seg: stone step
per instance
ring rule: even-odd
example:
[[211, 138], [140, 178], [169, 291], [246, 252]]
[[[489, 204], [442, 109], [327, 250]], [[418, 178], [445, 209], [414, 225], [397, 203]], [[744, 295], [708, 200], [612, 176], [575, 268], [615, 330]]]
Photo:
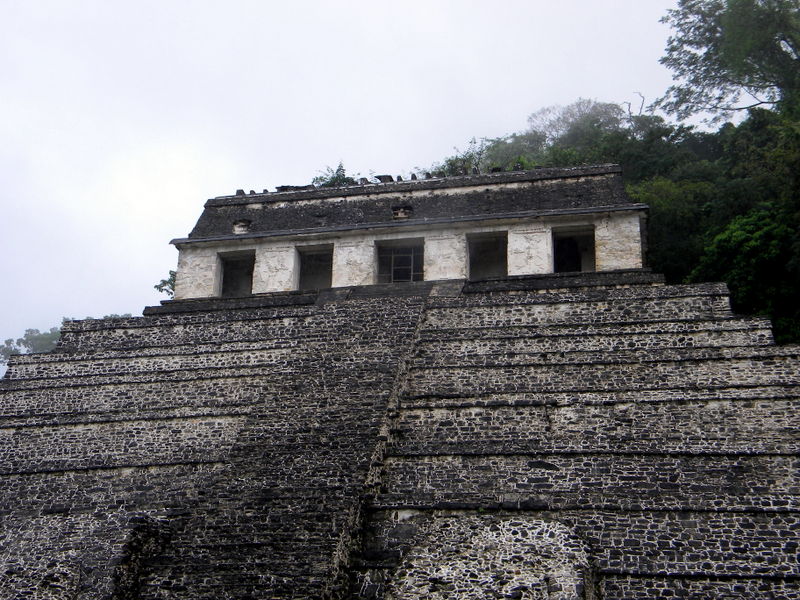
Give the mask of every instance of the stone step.
[[438, 530], [450, 534], [430, 539], [430, 545], [418, 549], [435, 564], [452, 562], [452, 547], [470, 551], [464, 544], [471, 534], [458, 524], [463, 517], [468, 527], [484, 520], [486, 529], [501, 520], [513, 520], [517, 543], [531, 543], [529, 530], [541, 527], [542, 522], [553, 522], [571, 532], [586, 545], [587, 554], [593, 558], [593, 572], [600, 574], [614, 573], [626, 577], [651, 576], [655, 574], [698, 578], [702, 577], [795, 579], [798, 575], [796, 545], [800, 529], [800, 513], [700, 511], [646, 511], [576, 510], [560, 512], [513, 510], [490, 513], [478, 510], [428, 511], [407, 511], [399, 520], [394, 509], [372, 513], [368, 530], [398, 555], [421, 537], [421, 530], [437, 519], [446, 520], [449, 527]]
[[0, 474], [98, 468], [143, 466], [153, 464], [171, 464], [193, 462], [218, 462], [225, 459], [244, 422], [243, 416], [228, 416], [187, 419], [146, 420], [0, 429]]
[[312, 347], [320, 344], [316, 341], [309, 341], [295, 338], [293, 339], [278, 339], [247, 341], [201, 343], [177, 345], [129, 347], [74, 350], [15, 355], [13, 362], [15, 367], [20, 367], [30, 365], [45, 365], [49, 363], [68, 362], [75, 362], [85, 360], [100, 360], [126, 358], [136, 358], [157, 357], [166, 355], [179, 357], [206, 354], [256, 350], [257, 351], [280, 350]]
[[588, 511], [581, 511], [573, 515], [568, 514], [560, 515], [559, 521], [572, 525], [588, 543], [597, 557], [600, 570], [613, 570], [633, 573], [658, 573], [751, 576], [765, 575], [774, 577], [798, 575], [797, 552], [790, 549], [800, 535], [800, 513], [772, 513], [766, 512], [744, 513], [728, 512], [714, 513], [672, 512], [592, 513]]
[[629, 390], [584, 390], [517, 392], [489, 392], [478, 394], [468, 390], [464, 393], [435, 396], [404, 396], [398, 405], [402, 410], [453, 409], [500, 406], [516, 407], [539, 406], [586, 406], [624, 404], [668, 403], [718, 400], [727, 401], [779, 400], [800, 398], [800, 386], [776, 384], [774, 385], [702, 388], [672, 388], [658, 387]]
[[240, 313], [273, 308], [284, 310], [314, 304], [318, 301], [318, 296], [317, 292], [304, 292], [292, 291], [280, 293], [256, 294], [248, 297], [230, 298], [215, 297], [179, 300], [170, 300], [162, 301], [160, 305], [146, 307], [143, 313], [147, 316], [170, 317], [220, 311], [231, 313]]
[[313, 306], [268, 308], [229, 312], [217, 311], [115, 319], [94, 319], [67, 322], [63, 325], [59, 347], [67, 349], [87, 349], [131, 347], [161, 343], [167, 345], [175, 344], [208, 343], [224, 340], [286, 338], [302, 333], [303, 326], [318, 310]]
[[669, 573], [642, 574], [634, 576], [614, 572], [598, 574], [598, 586], [604, 598], [624, 598], [632, 600], [647, 600], [672, 596], [687, 600], [726, 599], [742, 598], [740, 599], [769, 598], [795, 600], [800, 599], [800, 577], [796, 575], [789, 579], [775, 578], [768, 575], [757, 576], [719, 577], [698, 576], [694, 574], [690, 577], [683, 577]]
[[268, 532], [259, 532], [245, 531], [240, 534], [233, 532], [228, 535], [213, 538], [203, 535], [194, 538], [180, 539], [177, 544], [172, 539], [168, 549], [160, 555], [150, 559], [150, 566], [157, 568], [181, 567], [183, 565], [215, 567], [224, 566], [244, 565], [279, 568], [288, 559], [295, 562], [304, 555], [309, 556], [316, 553], [325, 554], [334, 552], [339, 539], [335, 535], [320, 533], [301, 536]]
[[447, 454], [467, 454], [552, 453], [588, 451], [633, 453], [638, 452], [687, 453], [800, 454], [800, 430], [796, 426], [796, 414], [800, 408], [800, 398], [783, 400], [701, 400], [684, 400], [656, 403], [619, 403], [607, 405], [515, 406], [403, 409], [393, 427], [388, 455]]
[[[344, 391], [354, 381], [362, 380], [366, 383], [382, 381], [394, 374], [394, 366], [384, 360], [386, 355], [357, 355], [350, 361], [332, 362], [332, 355], [322, 354], [313, 359], [289, 369], [276, 369], [270, 365], [263, 366], [211, 367], [196, 369], [192, 365], [168, 370], [79, 376], [17, 379], [12, 377], [3, 380], [0, 392], [0, 406], [4, 405], [3, 395], [6, 391], [114, 385], [122, 387], [151, 383], [170, 382], [174, 385], [202, 382], [214, 380], [239, 378], [246, 383], [259, 378], [262, 385], [262, 393], [274, 393], [277, 388], [298, 388], [298, 382], [303, 382], [310, 388], [327, 386]], [[362, 358], [369, 362], [364, 363]]]
[[589, 332], [580, 327], [562, 327], [558, 332], [546, 327], [523, 327], [518, 328], [526, 331], [509, 332], [495, 328], [468, 330], [435, 331], [433, 336], [422, 334], [414, 349], [414, 356], [422, 359], [464, 355], [512, 353], [521, 354], [583, 351], [606, 352], [625, 350], [654, 350], [664, 348], [693, 348], [773, 345], [772, 331], [767, 328], [696, 328], [691, 331], [661, 331], [654, 326], [650, 332], [628, 331], [623, 327], [601, 333]]
[[175, 465], [153, 465], [142, 467], [120, 467], [27, 474], [9, 474], [0, 476], [0, 514], [5, 521], [13, 518], [12, 508], [26, 521], [31, 515], [74, 514], [96, 511], [98, 506], [105, 507], [119, 506], [121, 502], [132, 510], [163, 514], [168, 507], [194, 505], [216, 478], [226, 472], [226, 466], [221, 463], [192, 463]]
[[670, 299], [685, 297], [726, 297], [730, 295], [725, 283], [701, 283], [684, 285], [651, 285], [603, 286], [567, 289], [557, 289], [492, 291], [488, 293], [463, 293], [459, 295], [432, 295], [427, 301], [426, 306], [433, 309], [440, 308], [470, 307], [498, 305], [552, 304], [595, 302], [611, 302], [618, 301], [629, 302], [637, 300]]
[[519, 302], [506, 304], [494, 303], [481, 305], [475, 304], [457, 306], [428, 307], [423, 318], [423, 328], [434, 329], [497, 327], [528, 325], [562, 325], [573, 324], [592, 325], [613, 323], [648, 322], [671, 320], [706, 320], [732, 316], [727, 295], [700, 295], [660, 298], [641, 298], [634, 301], [610, 300], [593, 300], [557, 303], [525, 303]]
[[[447, 353], [422, 353], [411, 358], [408, 363], [412, 369], [438, 369], [469, 370], [475, 368], [510, 367], [518, 366], [525, 367], [578, 364], [597, 365], [638, 364], [692, 361], [715, 361], [729, 359], [759, 359], [772, 357], [794, 359], [800, 358], [800, 346], [759, 346], [656, 348], [639, 348], [610, 351], [581, 350], [542, 352], [527, 351], [515, 348], [505, 349], [499, 344], [481, 348], [467, 343], [463, 348], [452, 347]], [[800, 361], [796, 361], [799, 371]]]
[[[84, 354], [80, 357], [60, 355], [55, 356], [37, 355], [13, 362], [6, 377], [6, 382], [26, 379], [67, 379], [97, 376], [122, 375], [214, 369], [263, 368], [304, 372], [327, 368], [327, 363], [340, 364], [346, 361], [385, 363], [397, 353], [393, 349], [378, 347], [366, 349], [354, 357], [352, 351], [333, 344], [313, 344], [303, 348], [241, 348], [222, 351], [198, 351], [191, 353], [132, 354], [107, 357]], [[543, 352], [535, 351], [530, 345], [516, 341], [508, 346], [497, 340], [484, 343], [459, 342], [448, 345], [440, 351], [435, 347], [429, 351], [423, 347], [417, 350], [410, 363], [412, 367], [445, 367], [462, 368], [507, 365], [618, 362], [642, 362], [714, 359], [729, 357], [758, 356], [762, 354], [760, 349], [728, 347], [646, 348], [624, 349], [611, 352], [578, 350]], [[767, 352], [797, 353], [797, 350], [785, 350], [768, 347]]]
[[423, 507], [445, 508], [467, 504], [478, 506], [500, 506], [517, 503], [520, 507], [553, 510], [583, 508], [626, 510], [754, 510], [799, 511], [800, 482], [796, 455], [727, 456], [692, 455], [575, 453], [571, 454], [397, 456], [387, 458], [377, 505], [406, 508]]
[[494, 294], [511, 292], [516, 293], [534, 291], [567, 291], [577, 289], [589, 290], [595, 288], [618, 288], [663, 286], [665, 281], [664, 274], [653, 273], [648, 269], [623, 270], [569, 273], [554, 273], [535, 275], [509, 276], [500, 279], [477, 281], [467, 281], [463, 283], [463, 294], [470, 294], [490, 293]]
[[596, 364], [591, 362], [566, 364], [503, 364], [466, 368], [418, 368], [410, 370], [405, 397], [468, 395], [481, 395], [491, 393], [518, 393], [627, 390], [661, 388], [670, 389], [684, 389], [741, 386], [800, 385], [800, 371], [794, 350], [781, 350], [771, 354], [766, 350], [748, 349], [756, 356], [737, 358]]
[[114, 411], [106, 411], [75, 413], [60, 413], [29, 416], [13, 415], [0, 415], [0, 429], [51, 426], [89, 425], [99, 423], [109, 423], [124, 422], [136, 420], [149, 421], [161, 421], [173, 419], [195, 420], [213, 418], [246, 417], [251, 414], [254, 405], [234, 406], [216, 406], [212, 405], [192, 407], [184, 407], [180, 405], [161, 409], [141, 410], [130, 407]]
[[319, 305], [307, 305], [252, 308], [240, 310], [209, 310], [197, 312], [156, 314], [143, 317], [116, 319], [94, 319], [64, 323], [58, 350], [66, 351], [129, 348], [147, 346], [158, 346], [268, 340], [338, 339], [341, 331], [357, 336], [363, 333], [394, 333], [390, 330], [375, 329], [374, 324], [386, 319], [397, 323], [398, 330], [415, 325], [424, 301], [419, 297], [366, 297]]
[[323, 362], [343, 362], [347, 360], [383, 362], [397, 352], [380, 344], [366, 348], [355, 356], [352, 349], [336, 343], [312, 343], [300, 347], [260, 348], [255, 344], [249, 347], [228, 349], [216, 348], [200, 348], [174, 353], [162, 348], [158, 354], [152, 351], [144, 353], [134, 352], [122, 353], [109, 357], [92, 353], [82, 353], [78, 355], [31, 355], [12, 363], [7, 374], [7, 380], [27, 379], [72, 378], [100, 375], [147, 373], [166, 371], [243, 368], [259, 367], [280, 370], [294, 369], [299, 370], [323, 368]]
[[455, 324], [453, 328], [420, 329], [418, 333], [418, 343], [453, 342], [459, 340], [492, 339], [505, 340], [535, 338], [553, 338], [569, 343], [569, 338], [579, 336], [606, 338], [635, 335], [642, 336], [665, 336], [669, 334], [684, 336], [688, 339], [695, 335], [751, 334], [772, 340], [771, 321], [757, 317], [725, 317], [708, 320], [694, 319], [669, 320], [646, 322], [625, 322], [602, 324], [568, 324], [564, 325], [542, 324], [524, 324], [511, 326], [466, 328]]
[[233, 598], [245, 600], [284, 598], [310, 599], [323, 597], [323, 591], [329, 583], [329, 578], [323, 575], [311, 576], [308, 571], [284, 573], [264, 573], [256, 564], [251, 572], [244, 567], [235, 568], [195, 569], [187, 568], [179, 570], [169, 569], [155, 572], [141, 583], [137, 596], [143, 600], [163, 600], [183, 597], [195, 600], [219, 600], [225, 598]]
[[[319, 315], [300, 318], [284, 319], [239, 321], [231, 323], [196, 324], [172, 326], [142, 327], [110, 331], [106, 334], [119, 334], [121, 339], [116, 343], [98, 344], [88, 341], [80, 344], [60, 343], [56, 351], [45, 355], [22, 355], [19, 360], [40, 356], [51, 357], [54, 361], [62, 352], [68, 356], [76, 356], [100, 354], [107, 356], [124, 356], [137, 349], [140, 355], [161, 352], [184, 354], [194, 351], [226, 350], [251, 346], [258, 348], [292, 348], [322, 342], [345, 346], [348, 341], [357, 343], [365, 340], [364, 336], [373, 337], [376, 333], [365, 328], [351, 327], [346, 324], [327, 324]], [[342, 331], [347, 334], [346, 338], [341, 336]]]
[[[257, 380], [243, 380], [239, 376], [204, 380], [193, 380], [191, 385], [175, 385], [173, 381], [126, 383], [112, 381], [102, 385], [63, 387], [43, 387], [41, 382], [29, 385], [29, 389], [12, 389], [0, 393], [0, 425], [33, 424], [90, 420], [93, 415], [114, 415], [118, 417], [129, 414], [142, 415], [164, 411], [195, 411], [199, 409], [245, 411], [260, 401], [263, 384]], [[48, 380], [47, 384], [56, 383]]]

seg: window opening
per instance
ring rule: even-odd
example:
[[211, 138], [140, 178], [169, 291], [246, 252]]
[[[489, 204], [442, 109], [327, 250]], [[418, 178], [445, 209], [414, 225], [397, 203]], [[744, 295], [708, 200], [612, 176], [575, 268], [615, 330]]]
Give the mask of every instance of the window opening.
[[245, 234], [250, 231], [251, 221], [246, 219], [241, 220], [233, 221], [232, 232], [235, 234]]
[[560, 231], [553, 231], [554, 272], [590, 272], [595, 270], [595, 252], [594, 231], [592, 227], [578, 230]]
[[405, 239], [402, 243], [393, 244], [380, 244], [377, 249], [378, 259], [378, 266], [377, 283], [392, 283], [416, 281], [422, 281], [424, 277], [424, 246], [422, 241], [410, 243]]
[[225, 255], [220, 256], [222, 271], [221, 297], [237, 297], [252, 295], [252, 284], [255, 259], [254, 251], [249, 253]]
[[332, 280], [333, 246], [318, 247], [298, 248], [300, 264], [298, 290], [305, 290], [326, 289], [331, 287]]
[[469, 263], [469, 279], [474, 280], [503, 277], [507, 276], [507, 231], [482, 234], [467, 235]]
[[413, 213], [413, 207], [406, 205], [398, 206], [392, 207], [393, 219], [397, 220], [400, 219], [407, 219], [411, 217]]

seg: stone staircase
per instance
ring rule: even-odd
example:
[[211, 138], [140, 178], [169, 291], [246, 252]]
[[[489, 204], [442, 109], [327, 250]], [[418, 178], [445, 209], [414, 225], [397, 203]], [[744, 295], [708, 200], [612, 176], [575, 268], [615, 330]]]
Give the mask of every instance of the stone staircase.
[[0, 386], [0, 598], [74, 599], [417, 598], [635, 599], [668, 596], [684, 598], [800, 598], [798, 555], [798, 429], [795, 414], [800, 397], [799, 348], [774, 346], [768, 320], [732, 315], [724, 285], [668, 286], [645, 270], [467, 282], [433, 282], [258, 296], [246, 299], [181, 301], [146, 309], [144, 317], [74, 322], [66, 326], [56, 352], [14, 358]]
[[344, 303], [326, 302], [323, 294], [290, 294], [255, 300], [185, 303], [148, 309], [145, 317], [68, 323], [55, 353], [14, 358], [0, 391], [0, 473], [4, 544], [0, 553], [0, 598], [17, 598], [26, 593], [36, 598], [205, 598], [324, 597], [344, 581], [340, 571], [347, 558], [358, 519], [365, 480], [380, 439], [399, 356], [416, 326], [422, 305], [420, 297], [355, 299]]
[[[353, 574], [353, 595], [362, 598], [654, 598], [668, 593], [679, 598], [800, 598], [798, 474], [800, 379], [799, 347], [774, 347], [767, 320], [733, 316], [723, 284], [668, 286], [644, 277], [638, 283], [615, 285], [612, 277], [589, 282], [551, 280], [548, 290], [537, 280], [467, 284], [462, 295], [429, 299], [417, 334], [393, 423], [380, 485], [372, 501], [361, 560]], [[493, 553], [520, 545], [520, 557], [542, 552], [544, 527], [560, 526], [583, 547], [584, 559], [562, 556], [550, 548], [557, 564], [523, 566]], [[490, 547], [482, 545], [510, 522], [515, 529]], [[473, 557], [460, 570], [459, 563], [473, 548]]]

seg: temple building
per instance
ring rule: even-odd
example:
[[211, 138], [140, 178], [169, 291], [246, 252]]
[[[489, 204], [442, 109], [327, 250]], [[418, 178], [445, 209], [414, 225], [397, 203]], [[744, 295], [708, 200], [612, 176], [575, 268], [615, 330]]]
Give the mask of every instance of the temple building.
[[619, 166], [608, 165], [584, 168], [550, 169], [395, 182], [391, 176], [380, 177], [385, 182], [332, 188], [283, 186], [275, 193], [241, 194], [210, 199], [190, 237], [173, 240], [180, 252], [174, 299], [179, 300], [403, 282], [486, 278], [566, 272], [606, 271], [642, 268], [642, 224], [647, 207], [632, 202], [624, 191]]
[[175, 298], [144, 309], [142, 316], [67, 321], [54, 352], [13, 356], [0, 385], [0, 600], [649, 600], [655, 598], [800, 600], [800, 428], [800, 346], [775, 346], [768, 319], [733, 314], [724, 283], [668, 284], [644, 265], [647, 208], [626, 196], [619, 167], [602, 165], [408, 180], [390, 177], [338, 188], [290, 187], [210, 199], [189, 237], [172, 240], [179, 251]]

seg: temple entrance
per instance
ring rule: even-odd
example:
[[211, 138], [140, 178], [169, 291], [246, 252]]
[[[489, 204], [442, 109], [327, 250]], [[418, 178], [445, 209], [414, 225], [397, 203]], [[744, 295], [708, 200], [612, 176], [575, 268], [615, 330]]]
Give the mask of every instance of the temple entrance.
[[377, 283], [393, 283], [417, 281], [422, 281], [424, 277], [424, 240], [405, 240], [394, 242], [382, 242], [377, 245]]
[[255, 262], [255, 254], [253, 250], [248, 252], [224, 254], [219, 255], [221, 266], [221, 287], [220, 295], [223, 297], [238, 297], [247, 296], [252, 294], [252, 288], [253, 274]]
[[468, 275], [470, 280], [474, 280], [503, 277], [507, 276], [507, 231], [500, 232], [480, 233], [467, 236], [469, 263]]
[[595, 271], [595, 251], [594, 230], [593, 226], [579, 229], [553, 230], [553, 245], [554, 273], [569, 272], [590, 272]]
[[332, 279], [333, 249], [333, 245], [326, 245], [324, 246], [317, 246], [298, 248], [299, 260], [299, 276], [298, 289], [303, 291], [308, 290], [326, 289], [331, 287]]

